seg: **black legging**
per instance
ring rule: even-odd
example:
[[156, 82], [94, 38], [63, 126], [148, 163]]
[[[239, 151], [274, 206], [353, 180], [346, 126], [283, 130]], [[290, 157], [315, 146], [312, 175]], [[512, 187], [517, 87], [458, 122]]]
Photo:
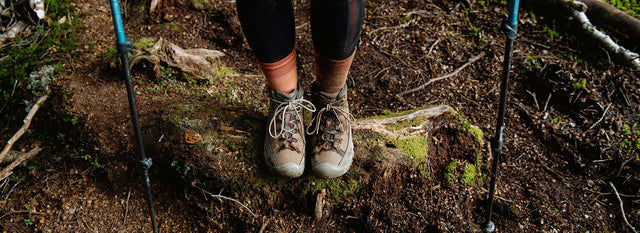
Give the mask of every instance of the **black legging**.
[[[237, 0], [237, 9], [244, 33], [254, 54], [259, 62], [270, 63], [281, 60], [293, 51], [295, 44], [295, 30], [293, 8], [290, 0]], [[354, 51], [358, 41], [364, 14], [363, 0], [311, 0], [311, 25], [312, 37], [315, 51], [322, 56], [335, 60], [342, 60], [348, 58]]]

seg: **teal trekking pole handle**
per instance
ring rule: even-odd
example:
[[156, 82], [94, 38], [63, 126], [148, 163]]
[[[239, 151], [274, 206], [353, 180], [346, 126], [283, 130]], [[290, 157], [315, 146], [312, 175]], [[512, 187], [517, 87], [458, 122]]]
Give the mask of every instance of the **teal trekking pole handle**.
[[495, 224], [491, 221], [497, 175], [498, 163], [502, 149], [503, 143], [503, 130], [506, 108], [506, 104], [509, 79], [514, 40], [517, 36], [517, 17], [519, 4], [519, 0], [511, 0], [508, 7], [509, 13], [507, 20], [502, 24], [506, 38], [501, 85], [500, 96], [495, 135], [491, 139], [491, 146], [494, 157], [492, 166], [491, 179], [488, 197], [488, 212], [487, 221], [485, 222], [482, 230], [485, 232], [493, 232], [495, 229]]
[[156, 220], [150, 183], [149, 174], [149, 168], [151, 167], [152, 163], [151, 159], [146, 157], [141, 132], [136, 104], [129, 66], [128, 55], [132, 48], [132, 42], [125, 36], [120, 8], [118, 0], [110, 0], [111, 14], [113, 20], [116, 37], [116, 45], [121, 62], [122, 69], [124, 73], [124, 79], [127, 92], [131, 116], [136, 137], [137, 148], [137, 152], [140, 158], [139, 162], [143, 170], [144, 178], [144, 184], [146, 188], [147, 194], [148, 207], [154, 233], [158, 232], [157, 222]]

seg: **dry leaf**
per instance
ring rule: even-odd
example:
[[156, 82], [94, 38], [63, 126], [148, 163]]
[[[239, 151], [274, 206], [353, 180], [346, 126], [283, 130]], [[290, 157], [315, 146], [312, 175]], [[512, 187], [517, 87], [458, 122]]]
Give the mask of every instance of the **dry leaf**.
[[185, 137], [185, 142], [190, 144], [194, 144], [202, 141], [203, 140], [200, 134], [195, 134], [187, 133]]

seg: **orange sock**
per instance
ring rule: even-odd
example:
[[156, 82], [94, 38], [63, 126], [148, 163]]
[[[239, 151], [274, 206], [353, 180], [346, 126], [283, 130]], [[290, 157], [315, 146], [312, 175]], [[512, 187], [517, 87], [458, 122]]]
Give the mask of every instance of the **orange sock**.
[[284, 93], [290, 93], [294, 91], [297, 87], [296, 55], [295, 48], [291, 53], [291, 54], [284, 58], [279, 61], [272, 63], [263, 63], [258, 61], [259, 66], [265, 76], [266, 80], [268, 84], [273, 90]]
[[319, 87], [321, 91], [328, 93], [333, 93], [337, 92], [342, 89], [346, 81], [348, 73], [354, 57], [355, 50], [352, 55], [345, 59], [341, 60], [334, 60], [326, 58], [322, 56], [317, 53], [314, 53], [314, 56], [316, 64], [316, 68], [317, 82]]

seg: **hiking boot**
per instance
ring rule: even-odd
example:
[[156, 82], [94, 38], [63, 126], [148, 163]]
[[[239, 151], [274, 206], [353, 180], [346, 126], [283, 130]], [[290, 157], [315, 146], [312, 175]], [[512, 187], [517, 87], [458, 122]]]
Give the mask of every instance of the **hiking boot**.
[[302, 90], [299, 88], [288, 94], [270, 90], [269, 93], [270, 101], [268, 117], [270, 121], [268, 125], [268, 134], [265, 139], [264, 148], [264, 155], [267, 166], [278, 174], [284, 176], [293, 178], [298, 177], [303, 173], [305, 162], [305, 142], [303, 120], [303, 108], [312, 112], [316, 110], [309, 101], [302, 99]]
[[[312, 157], [311, 163], [313, 172], [318, 176], [324, 178], [332, 178], [340, 176], [347, 172], [352, 162], [354, 154], [352, 138], [351, 125], [355, 120], [349, 111], [347, 99], [347, 89], [346, 84], [341, 90], [336, 93], [326, 93], [318, 90], [316, 95], [314, 103], [319, 110], [315, 112], [311, 123], [306, 132], [311, 135]], [[316, 91], [318, 86], [313, 86]]]

